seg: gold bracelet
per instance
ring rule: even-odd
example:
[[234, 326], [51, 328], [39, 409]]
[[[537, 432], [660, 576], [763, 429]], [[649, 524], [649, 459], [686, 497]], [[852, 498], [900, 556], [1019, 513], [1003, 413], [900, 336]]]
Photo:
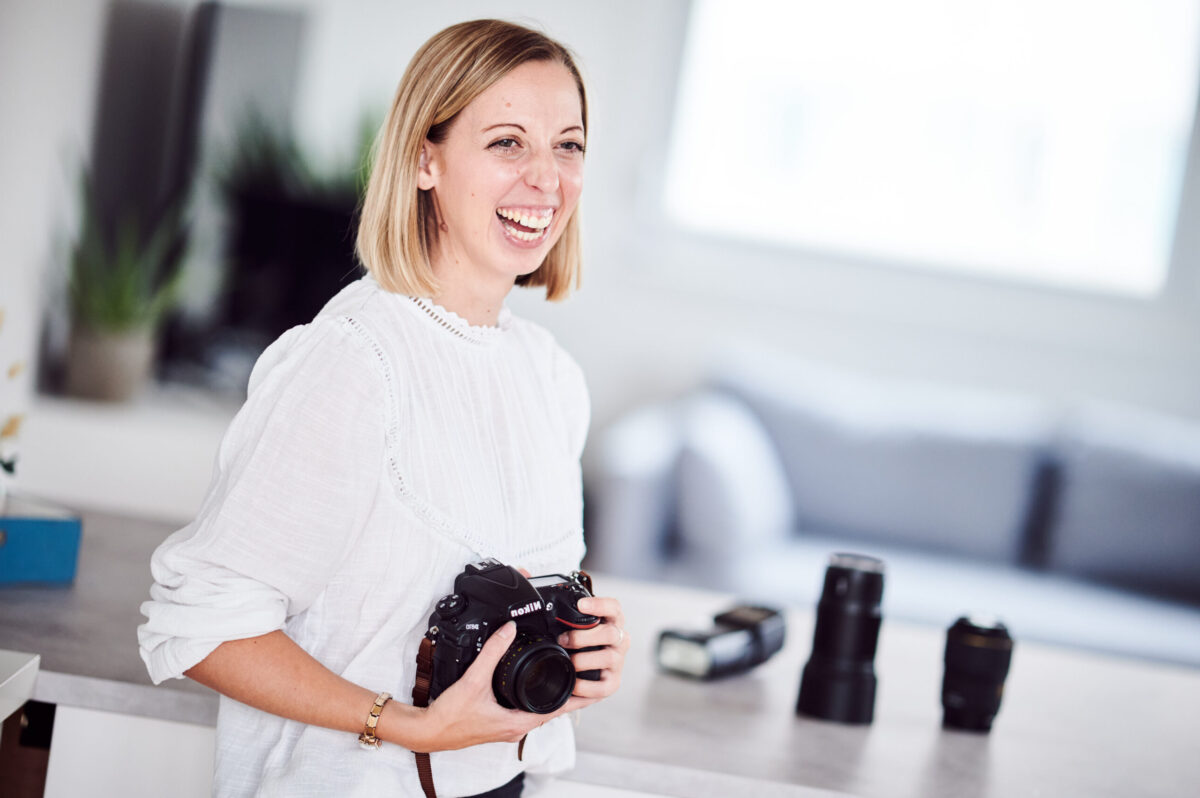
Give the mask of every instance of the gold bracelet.
[[366, 720], [364, 730], [357, 740], [366, 748], [377, 749], [381, 746], [381, 740], [374, 734], [380, 716], [384, 707], [392, 697], [388, 692], [381, 692], [377, 696]]

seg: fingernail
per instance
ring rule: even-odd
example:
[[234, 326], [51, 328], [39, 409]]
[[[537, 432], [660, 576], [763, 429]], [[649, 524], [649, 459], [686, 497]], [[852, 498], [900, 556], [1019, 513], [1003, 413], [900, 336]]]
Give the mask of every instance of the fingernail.
[[506, 639], [511, 638], [515, 636], [516, 626], [515, 622], [509, 621], [502, 626], [497, 632], [498, 635]]
[[560, 646], [566, 646], [569, 640], [569, 635], [566, 633], [561, 633], [557, 641]]
[[577, 606], [580, 610], [587, 611], [591, 610], [592, 603], [591, 599], [585, 598], [578, 601]]

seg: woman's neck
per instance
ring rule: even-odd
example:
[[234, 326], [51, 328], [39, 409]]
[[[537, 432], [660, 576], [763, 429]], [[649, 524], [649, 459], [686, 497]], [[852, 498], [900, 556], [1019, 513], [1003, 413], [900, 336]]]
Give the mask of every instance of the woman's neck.
[[459, 315], [474, 326], [496, 326], [504, 300], [513, 286], [513, 282], [504, 280], [485, 280], [465, 269], [452, 269], [440, 268], [434, 263], [434, 273], [439, 285], [439, 291], [432, 299], [440, 306]]

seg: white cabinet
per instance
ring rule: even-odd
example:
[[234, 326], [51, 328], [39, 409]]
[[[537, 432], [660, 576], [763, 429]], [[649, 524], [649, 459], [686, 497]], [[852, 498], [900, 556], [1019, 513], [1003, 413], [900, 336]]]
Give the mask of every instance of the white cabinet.
[[211, 727], [58, 705], [56, 712], [44, 798], [77, 798], [81, 796], [120, 796], [124, 798], [206, 798], [210, 797], [215, 749], [215, 729]]

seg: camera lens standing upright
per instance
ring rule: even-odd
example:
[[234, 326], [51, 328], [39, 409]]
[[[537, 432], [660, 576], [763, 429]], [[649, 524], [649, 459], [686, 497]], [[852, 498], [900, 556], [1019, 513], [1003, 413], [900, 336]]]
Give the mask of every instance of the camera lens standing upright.
[[839, 553], [831, 556], [825, 575], [823, 593], [818, 603], [812, 655], [804, 668], [796, 711], [800, 714], [851, 724], [869, 724], [873, 718], [873, 707], [877, 682], [873, 664], [882, 617], [881, 605], [884, 577], [884, 563], [879, 559], [859, 554]]
[[942, 690], [943, 722], [944, 727], [987, 733], [1001, 705], [1005, 680], [1011, 664], [1014, 642], [1005, 624], [996, 619], [973, 616], [964, 616], [957, 619], [947, 631], [944, 659], [945, 667]]

